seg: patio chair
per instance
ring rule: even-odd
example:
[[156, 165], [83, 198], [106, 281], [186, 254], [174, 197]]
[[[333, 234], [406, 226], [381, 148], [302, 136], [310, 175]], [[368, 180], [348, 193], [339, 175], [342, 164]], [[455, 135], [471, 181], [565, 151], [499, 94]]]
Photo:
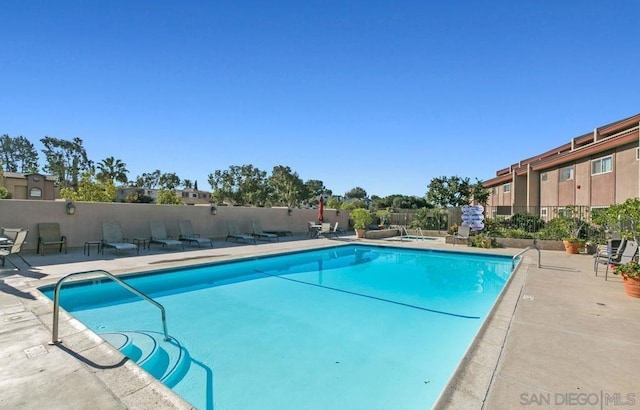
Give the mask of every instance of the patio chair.
[[208, 244], [213, 248], [213, 241], [207, 238], [203, 238], [198, 234], [193, 232], [193, 228], [190, 220], [178, 220], [179, 236], [179, 240], [191, 244], [196, 243], [199, 248], [201, 244]]
[[469, 244], [470, 234], [471, 231], [469, 226], [459, 226], [457, 232], [453, 237], [453, 242], [454, 246], [456, 244], [458, 240], [463, 240], [467, 245]]
[[255, 244], [257, 239], [251, 234], [245, 234], [240, 232], [238, 225], [236, 220], [230, 219], [226, 221], [228, 230], [228, 234], [225, 240], [225, 242], [230, 238], [234, 239], [235, 241], [242, 240], [247, 243], [251, 241]]
[[103, 255], [105, 247], [116, 249], [118, 256], [120, 251], [121, 250], [136, 250], [137, 254], [139, 254], [139, 246], [128, 242], [123, 236], [121, 226], [119, 222], [111, 222], [107, 221], [101, 223], [102, 235], [102, 243], [100, 249]]
[[38, 232], [37, 253], [44, 255], [45, 247], [51, 245], [58, 245], [60, 253], [64, 247], [65, 255], [67, 252], [67, 240], [66, 236], [62, 235], [61, 236], [59, 223], [54, 222], [54, 223], [37, 223]]
[[338, 235], [337, 234], [336, 230], [338, 226], [338, 222], [336, 222], [336, 226], [332, 231], [331, 224], [332, 223], [324, 223], [324, 222], [321, 224], [321, 228], [317, 235], [321, 235], [328, 239], [333, 235], [334, 237]]
[[[2, 267], [6, 266], [5, 265], [5, 261], [9, 255], [18, 255], [23, 261], [23, 262], [29, 266], [32, 266], [19, 254], [28, 234], [28, 230], [21, 230], [17, 232], [15, 237], [11, 244], [4, 245], [0, 246], [0, 257], [2, 260]], [[17, 270], [21, 269], [16, 265], [10, 261], [9, 261]]]
[[[598, 265], [602, 264], [606, 264], [605, 275], [605, 281], [608, 277], [608, 271], [610, 266], [615, 266], [624, 264], [628, 263], [632, 261], [636, 258], [638, 251], [638, 244], [633, 241], [628, 241], [623, 251], [616, 257], [611, 256], [605, 260], [603, 259], [599, 260]], [[596, 268], [596, 277], [597, 275], [597, 266]]]
[[600, 245], [598, 249], [594, 255], [594, 271], [597, 277], [597, 268], [600, 261], [610, 259], [617, 259], [624, 249], [626, 245], [626, 239], [609, 239], [604, 246]]
[[17, 228], [8, 228], [2, 227], [0, 230], [0, 236], [7, 238], [11, 241], [15, 241], [17, 235], [20, 231], [25, 230], [21, 227]]
[[275, 234], [267, 233], [263, 231], [260, 219], [251, 219], [252, 233], [256, 239], [261, 239], [270, 241], [270, 240], [274, 239], [279, 242], [279, 237]]
[[169, 246], [181, 246], [184, 251], [184, 244], [182, 241], [169, 238], [167, 234], [166, 228], [164, 222], [160, 221], [149, 221], [149, 225], [151, 234], [150, 239], [149, 246], [154, 243], [160, 244], [165, 248]]
[[308, 229], [306, 236], [309, 237], [315, 237], [318, 235], [319, 229], [319, 228], [315, 221], [307, 221]]
[[338, 234], [345, 234], [346, 232], [340, 227], [339, 226], [339, 222], [336, 222], [334, 226], [333, 231], [334, 231], [336, 236], [338, 236]]

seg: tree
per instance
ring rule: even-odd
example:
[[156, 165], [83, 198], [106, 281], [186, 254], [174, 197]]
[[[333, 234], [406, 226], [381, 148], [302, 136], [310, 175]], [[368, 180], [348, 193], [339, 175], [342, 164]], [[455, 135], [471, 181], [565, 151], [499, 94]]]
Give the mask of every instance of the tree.
[[352, 210], [360, 208], [367, 208], [366, 204], [361, 200], [357, 199], [352, 201], [351, 202], [342, 204], [341, 208], [345, 210]]
[[0, 136], [0, 158], [5, 170], [10, 172], [33, 173], [38, 172], [38, 155], [34, 145], [23, 136], [12, 138], [6, 134]]
[[157, 204], [164, 205], [181, 205], [182, 202], [175, 192], [171, 190], [165, 189], [161, 189], [158, 193]]
[[336, 197], [332, 196], [327, 200], [326, 205], [327, 208], [336, 209], [341, 209], [342, 205], [342, 203]]
[[272, 198], [272, 204], [283, 205], [290, 207], [299, 206], [306, 193], [305, 185], [297, 173], [293, 173], [290, 167], [286, 166], [275, 166], [270, 177], [268, 178], [268, 182], [271, 188]]
[[80, 180], [77, 185], [76, 189], [69, 187], [62, 188], [60, 192], [61, 197], [68, 200], [80, 201], [103, 202], [115, 202], [117, 189], [116, 188], [111, 180], [107, 180], [103, 182], [97, 181], [92, 170], [83, 173]]
[[181, 183], [181, 179], [174, 173], [162, 173], [159, 178], [158, 181], [161, 188], [167, 190], [173, 190], [177, 188]]
[[213, 174], [209, 174], [208, 181], [211, 186], [213, 191], [212, 196], [215, 202], [222, 203], [228, 202], [234, 205], [249, 205], [264, 206], [269, 196], [270, 190], [267, 180], [266, 172], [253, 167], [252, 165], [245, 165], [241, 166], [230, 166], [228, 170], [216, 170]]
[[120, 159], [116, 159], [112, 156], [101, 160], [97, 165], [98, 172], [96, 175], [97, 179], [102, 182], [111, 181], [113, 184], [115, 180], [116, 181], [125, 184], [129, 181], [127, 176], [128, 172], [126, 168], [126, 164], [121, 161]]
[[353, 188], [344, 195], [346, 199], [358, 199], [363, 200], [367, 197], [367, 193], [363, 188], [359, 187], [354, 187], [356, 188]]
[[150, 189], [154, 189], [158, 186], [161, 173], [161, 170], [156, 170], [151, 173], [144, 173], [140, 176], [137, 176], [133, 186], [145, 188]]
[[414, 196], [409, 196], [398, 194], [394, 194], [383, 198], [374, 195], [371, 197], [372, 201], [372, 209], [376, 210], [379, 209], [391, 209], [395, 210], [404, 209], [420, 209], [425, 207], [429, 207], [425, 198]]
[[443, 207], [458, 207], [470, 204], [470, 201], [472, 193], [471, 187], [469, 182], [469, 178], [461, 178], [457, 176], [449, 177], [433, 178], [428, 186], [427, 199], [428, 202], [436, 206]]
[[187, 189], [189, 189], [193, 188], [193, 185], [190, 179], [184, 179], [182, 182], [182, 186]]
[[486, 205], [487, 202], [490, 195], [490, 191], [484, 187], [480, 180], [476, 179], [476, 183], [471, 186], [472, 196], [474, 201], [479, 204]]
[[11, 199], [11, 193], [4, 187], [0, 187], [0, 199]]
[[83, 146], [83, 140], [77, 137], [71, 141], [49, 137], [48, 136], [40, 140], [46, 148], [43, 151], [47, 161], [43, 171], [53, 173], [57, 178], [61, 188], [69, 187], [75, 189], [77, 188], [80, 175], [91, 168], [94, 164], [88, 158], [86, 151]]
[[318, 198], [321, 194], [325, 193], [326, 188], [322, 180], [312, 180], [314, 179], [305, 181], [305, 192], [306, 190], [305, 196], [308, 203], [315, 206], [318, 202]]
[[124, 201], [124, 202], [131, 203], [152, 203], [154, 199], [150, 196], [144, 194], [144, 189], [137, 189], [137, 190], [128, 194]]

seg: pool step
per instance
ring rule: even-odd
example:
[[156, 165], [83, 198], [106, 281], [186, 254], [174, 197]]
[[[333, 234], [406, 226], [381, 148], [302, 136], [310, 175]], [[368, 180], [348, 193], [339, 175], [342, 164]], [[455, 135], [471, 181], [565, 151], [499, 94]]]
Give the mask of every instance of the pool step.
[[100, 333], [101, 337], [153, 376], [169, 387], [173, 387], [177, 382], [181, 380], [189, 369], [191, 360], [187, 351], [178, 341], [172, 338], [164, 342], [164, 335], [158, 332], [146, 331], [122, 331], [120, 332]]

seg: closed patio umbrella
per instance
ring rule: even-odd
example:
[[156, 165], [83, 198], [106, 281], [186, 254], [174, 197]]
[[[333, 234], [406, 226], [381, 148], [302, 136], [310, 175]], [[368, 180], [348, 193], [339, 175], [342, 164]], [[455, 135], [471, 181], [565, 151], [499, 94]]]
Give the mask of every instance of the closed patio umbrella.
[[323, 222], [323, 206], [324, 202], [322, 197], [320, 197], [319, 202], [318, 218], [319, 222]]

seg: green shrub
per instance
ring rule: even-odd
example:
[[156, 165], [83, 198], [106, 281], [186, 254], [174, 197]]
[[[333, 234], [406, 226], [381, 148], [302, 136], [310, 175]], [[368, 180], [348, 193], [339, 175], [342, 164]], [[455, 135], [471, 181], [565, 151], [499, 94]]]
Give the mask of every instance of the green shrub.
[[522, 229], [509, 229], [503, 231], [501, 237], [508, 238], [530, 239], [531, 239], [535, 238], [533, 234]]
[[472, 247], [483, 248], [496, 248], [500, 247], [500, 245], [495, 238], [488, 236], [484, 234], [479, 234], [471, 237], [470, 243]]
[[545, 227], [545, 222], [540, 216], [527, 213], [517, 213], [511, 217], [510, 222], [510, 229], [516, 229], [523, 230], [530, 233], [534, 233]]

